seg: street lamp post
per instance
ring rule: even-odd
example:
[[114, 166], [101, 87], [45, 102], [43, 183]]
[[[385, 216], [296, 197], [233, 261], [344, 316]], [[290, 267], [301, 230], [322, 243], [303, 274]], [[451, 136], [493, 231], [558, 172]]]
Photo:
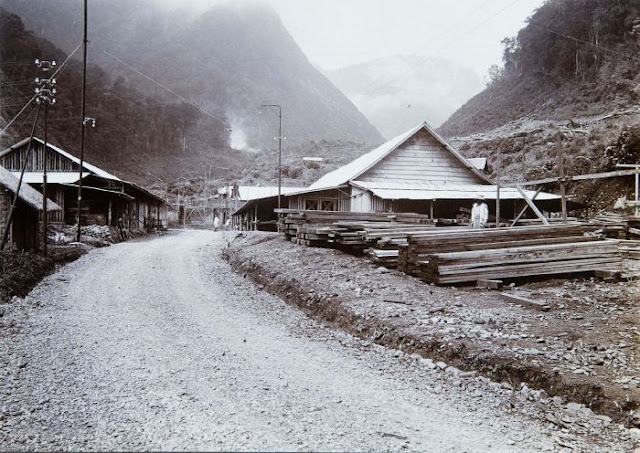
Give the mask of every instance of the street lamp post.
[[280, 105], [276, 104], [264, 104], [260, 107], [274, 107], [278, 109], [279, 125], [279, 134], [277, 138], [279, 143], [278, 154], [278, 209], [282, 208], [281, 207], [281, 196], [282, 174], [282, 168], [281, 163], [282, 159], [282, 110]]

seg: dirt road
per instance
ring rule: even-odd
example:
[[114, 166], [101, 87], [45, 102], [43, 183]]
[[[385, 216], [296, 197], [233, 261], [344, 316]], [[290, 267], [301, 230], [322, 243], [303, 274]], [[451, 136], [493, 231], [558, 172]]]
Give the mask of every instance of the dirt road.
[[[22, 302], [6, 307], [0, 331], [0, 450], [14, 449], [189, 450], [414, 450], [440, 452], [554, 451], [570, 440], [550, 425], [536, 422], [519, 413], [509, 413], [509, 393], [481, 381], [440, 371], [434, 364], [374, 345], [326, 328], [232, 272], [219, 255], [224, 244], [223, 233], [188, 231], [146, 241], [124, 243], [90, 253], [44, 281]], [[609, 446], [601, 451], [616, 451]]]

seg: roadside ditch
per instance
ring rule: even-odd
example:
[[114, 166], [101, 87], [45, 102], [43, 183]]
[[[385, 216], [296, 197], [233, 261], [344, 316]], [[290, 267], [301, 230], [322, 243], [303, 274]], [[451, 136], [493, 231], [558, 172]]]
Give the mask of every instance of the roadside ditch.
[[275, 234], [261, 233], [238, 233], [222, 254], [234, 270], [255, 282], [260, 288], [303, 310], [310, 317], [346, 331], [361, 339], [433, 360], [433, 367], [453, 367], [463, 373], [478, 373], [509, 389], [536, 389], [538, 398], [560, 398], [569, 404], [582, 403], [581, 410], [593, 411], [630, 427], [640, 425], [640, 365], [638, 357], [640, 287], [637, 282], [609, 283], [586, 279], [556, 280], [512, 286], [506, 293], [542, 299], [549, 311], [543, 312], [507, 302], [497, 291], [467, 287], [436, 287], [397, 271], [378, 267], [363, 259], [330, 249], [299, 246]]

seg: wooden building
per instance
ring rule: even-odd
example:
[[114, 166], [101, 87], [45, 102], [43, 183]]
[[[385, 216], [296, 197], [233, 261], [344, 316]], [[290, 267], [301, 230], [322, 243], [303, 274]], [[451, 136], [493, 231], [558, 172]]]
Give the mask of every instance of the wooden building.
[[81, 177], [83, 182], [82, 201], [82, 224], [87, 225], [91, 224], [117, 226], [118, 219], [122, 218], [130, 230], [137, 230], [163, 224], [166, 218], [167, 202], [137, 184], [123, 180], [85, 161], [80, 175], [80, 159], [67, 152], [47, 142], [46, 152], [44, 142], [38, 138], [34, 138], [31, 147], [27, 138], [0, 152], [0, 164], [15, 175], [19, 175], [23, 162], [27, 159], [26, 171], [24, 175], [24, 182], [37, 189], [42, 191], [45, 158], [47, 165], [47, 196], [61, 207], [61, 211], [51, 212], [48, 219], [52, 224], [77, 224], [77, 201], [78, 183]]
[[[491, 213], [495, 213], [495, 201], [498, 196], [498, 187], [477, 167], [487, 165], [483, 160], [469, 161], [454, 149], [427, 124], [423, 123], [381, 145], [351, 162], [325, 175], [306, 189], [286, 196], [283, 206], [290, 209], [356, 212], [408, 212], [426, 214], [433, 218], [455, 218], [461, 208], [471, 208], [474, 199], [481, 197], [487, 200]], [[525, 203], [522, 194], [515, 188], [504, 188], [500, 188], [501, 217], [508, 218], [515, 216]], [[236, 216], [254, 213], [256, 222], [260, 220], [260, 207], [273, 206], [273, 197], [252, 200], [236, 212]], [[535, 197], [535, 203], [547, 211], [559, 208], [559, 195], [541, 192]], [[535, 191], [525, 191], [530, 198], [534, 195]]]
[[[8, 244], [10, 248], [14, 248], [22, 250], [39, 249], [41, 243], [40, 224], [43, 208], [43, 198], [42, 194], [28, 185], [23, 183], [18, 191], [19, 179], [6, 169], [0, 166], [0, 242], [2, 241], [9, 217], [11, 206], [17, 194], [18, 198], [15, 207], [11, 224], [9, 228]], [[47, 200], [47, 211], [58, 214], [63, 209], [51, 200]]]

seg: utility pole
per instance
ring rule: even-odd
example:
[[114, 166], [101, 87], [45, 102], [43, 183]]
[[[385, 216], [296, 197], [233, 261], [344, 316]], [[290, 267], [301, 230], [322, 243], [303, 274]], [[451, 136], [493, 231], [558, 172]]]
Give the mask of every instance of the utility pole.
[[[47, 235], [48, 223], [47, 200], [47, 168], [48, 114], [48, 107], [55, 104], [55, 98], [56, 90], [54, 87], [56, 83], [55, 78], [49, 78], [45, 79], [35, 78], [35, 84], [44, 86], [41, 88], [35, 87], [36, 99], [36, 104], [44, 103], [44, 138], [43, 161], [43, 231], [42, 236], [43, 246], [42, 250], [45, 257], [47, 254]], [[36, 66], [41, 67], [44, 73], [55, 67], [56, 61], [44, 61], [37, 59], [35, 61]]]
[[87, 0], [84, 0], [84, 22], [83, 45], [83, 79], [82, 90], [81, 113], [81, 133], [80, 156], [79, 177], [78, 184], [77, 207], [77, 221], [78, 221], [76, 242], [80, 242], [81, 234], [81, 211], [82, 197], [83, 175], [84, 156], [85, 136], [85, 128], [88, 120], [93, 120], [93, 127], [95, 127], [95, 119], [85, 118], [86, 100], [87, 59], [87, 52], [88, 42], [87, 35], [88, 11]]
[[278, 109], [279, 125], [279, 133], [277, 138], [279, 143], [278, 154], [278, 209], [282, 208], [281, 207], [281, 197], [282, 175], [282, 164], [281, 166], [282, 158], [282, 107], [278, 104], [264, 104], [260, 107], [274, 107]]

